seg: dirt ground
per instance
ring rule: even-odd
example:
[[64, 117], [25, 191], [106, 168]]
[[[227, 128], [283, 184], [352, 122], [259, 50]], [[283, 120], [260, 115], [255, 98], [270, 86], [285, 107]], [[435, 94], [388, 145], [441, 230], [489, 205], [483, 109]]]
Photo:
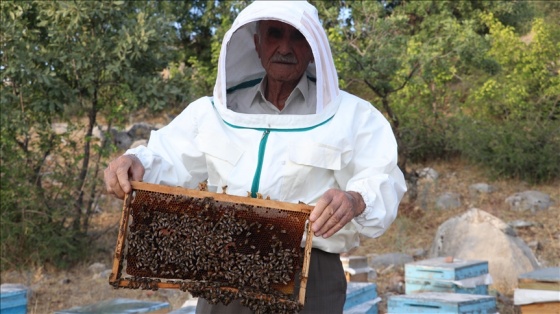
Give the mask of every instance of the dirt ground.
[[[422, 182], [419, 186], [419, 198], [415, 204], [402, 202], [398, 218], [384, 235], [376, 239], [362, 239], [362, 245], [349, 255], [381, 254], [394, 252], [411, 253], [420, 250], [428, 251], [438, 226], [451, 217], [461, 214], [470, 208], [474, 207], [484, 210], [506, 222], [521, 220], [535, 223], [531, 226], [516, 229], [517, 233], [532, 249], [543, 267], [560, 266], [560, 182], [555, 182], [545, 185], [533, 186], [519, 180], [490, 180], [483, 170], [459, 161], [450, 161], [415, 166], [418, 170], [428, 166], [434, 169], [441, 175], [436, 181]], [[120, 218], [121, 202], [113, 199], [107, 199], [100, 212], [93, 217], [94, 234], [98, 237], [91, 247], [95, 251], [91, 260], [68, 271], [57, 271], [45, 265], [26, 272], [7, 271], [1, 274], [1, 283], [20, 283], [32, 288], [28, 300], [28, 314], [52, 313], [61, 310], [115, 298], [127, 298], [143, 300], [169, 302], [172, 309], [177, 309], [190, 297], [187, 293], [175, 290], [162, 290], [154, 291], [119, 289], [113, 289], [108, 283], [108, 277], [100, 277], [98, 272], [92, 272], [89, 267], [95, 263], [103, 263], [107, 269], [111, 269]], [[549, 194], [555, 202], [548, 210], [535, 213], [510, 211], [504, 199], [512, 194], [528, 190], [536, 190]], [[403, 267], [390, 267], [376, 272], [376, 281], [378, 294], [383, 299], [379, 307], [379, 313], [386, 313], [386, 296], [403, 292], [404, 272]], [[455, 192], [463, 195], [462, 206], [454, 210], [443, 211], [434, 209], [435, 197], [444, 192]], [[481, 182], [488, 183], [499, 189], [495, 192], [477, 200], [469, 198], [468, 186]], [[513, 305], [513, 295], [498, 295], [500, 313], [519, 313], [519, 309]]]

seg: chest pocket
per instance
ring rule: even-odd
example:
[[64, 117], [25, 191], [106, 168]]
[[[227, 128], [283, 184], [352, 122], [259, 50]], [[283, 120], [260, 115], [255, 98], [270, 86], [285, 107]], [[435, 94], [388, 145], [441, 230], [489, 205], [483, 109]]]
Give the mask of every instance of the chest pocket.
[[311, 144], [303, 145], [299, 145], [291, 146], [289, 150], [289, 160], [293, 163], [300, 165], [315, 167], [333, 170], [340, 170], [342, 162], [341, 150], [333, 147], [324, 146], [319, 144]]
[[223, 138], [212, 136], [208, 134], [200, 134], [196, 139], [197, 146], [205, 155], [207, 164], [208, 178], [208, 183], [209, 187], [220, 187], [226, 184], [228, 178], [232, 170], [237, 164], [243, 153], [243, 151], [231, 142]]
[[342, 169], [342, 150], [317, 143], [300, 143], [289, 148], [288, 155], [288, 159], [284, 168], [284, 179], [283, 192], [286, 198], [293, 198], [294, 195], [315, 195], [327, 189], [327, 188], [336, 186], [334, 175], [334, 171]]

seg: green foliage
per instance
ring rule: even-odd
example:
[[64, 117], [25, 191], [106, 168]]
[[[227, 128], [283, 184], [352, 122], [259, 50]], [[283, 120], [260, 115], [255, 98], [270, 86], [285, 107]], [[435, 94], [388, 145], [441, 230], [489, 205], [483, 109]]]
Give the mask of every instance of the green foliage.
[[488, 27], [489, 31], [488, 40], [491, 46], [486, 56], [495, 60], [501, 70], [476, 81], [480, 83], [472, 89], [464, 105], [460, 128], [461, 132], [456, 144], [463, 155], [475, 162], [486, 165], [498, 175], [508, 177], [516, 177], [533, 182], [540, 182], [557, 178], [560, 173], [559, 135], [560, 129], [560, 79], [558, 75], [560, 68], [556, 60], [560, 60], [560, 46], [557, 35], [560, 28], [554, 24], [546, 24], [543, 19], [538, 18], [533, 21], [529, 34], [523, 42], [512, 28], [504, 25], [491, 14], [482, 14], [481, 18]]
[[560, 171], [560, 125], [554, 121], [545, 121], [538, 123], [531, 121], [513, 121], [498, 124], [488, 121], [465, 118], [460, 121], [457, 145], [463, 156], [474, 162], [487, 167], [495, 177], [523, 179], [531, 183], [544, 182], [558, 178]]
[[[342, 86], [380, 106], [391, 122], [399, 144], [399, 165], [407, 177], [407, 160], [421, 161], [455, 155], [461, 153], [475, 160], [471, 150], [466, 153], [465, 123], [456, 123], [469, 117], [502, 123], [509, 121], [518, 126], [530, 120], [541, 125], [553, 125], [558, 119], [559, 78], [558, 73], [558, 23], [546, 23], [534, 16], [543, 16], [543, 5], [525, 2], [489, 1], [393, 1], [384, 6], [381, 1], [343, 1], [340, 6], [346, 9], [343, 15], [331, 5], [317, 3], [327, 17], [326, 22]], [[517, 175], [534, 173], [536, 181], [546, 178], [520, 159], [532, 160], [527, 156], [519, 159], [508, 158], [526, 169], [512, 172]], [[508, 126], [501, 130], [521, 133], [507, 135], [527, 142], [540, 137], [535, 134], [526, 137], [522, 128]], [[528, 44], [522, 42], [519, 36], [531, 30], [532, 42]], [[501, 168], [495, 163], [485, 163], [496, 170], [512, 167], [505, 165]], [[533, 143], [523, 143], [527, 147], [532, 147]]]
[[[162, 109], [170, 104], [177, 105], [185, 96], [175, 83], [179, 80], [162, 78], [161, 72], [175, 55], [174, 42], [176, 35], [171, 26], [170, 16], [155, 11], [157, 3], [113, 1], [96, 2], [92, 1], [32, 1], [28, 2], [1, 2], [3, 43], [0, 50], [2, 83], [1, 98], [1, 169], [2, 267], [24, 267], [37, 263], [51, 263], [61, 267], [71, 265], [87, 254], [89, 221], [103, 188], [99, 177], [108, 157], [115, 151], [107, 136], [103, 142], [92, 137], [99, 115], [103, 115], [110, 127], [112, 123], [121, 121], [124, 115], [138, 108]], [[55, 122], [68, 125], [68, 130], [56, 132], [53, 127]]]
[[469, 103], [473, 106], [478, 106], [476, 113], [489, 119], [508, 120], [518, 120], [533, 119], [540, 120], [552, 118], [553, 114], [557, 117], [558, 95], [560, 95], [560, 81], [558, 75], [559, 66], [554, 60], [560, 59], [560, 44], [552, 37], [553, 31], [553, 25], [545, 25], [542, 19], [536, 19], [532, 26], [529, 42], [524, 44], [514, 33], [513, 29], [504, 26], [491, 15], [482, 15], [489, 27], [490, 31], [489, 39], [493, 46], [488, 52], [488, 56], [494, 59], [500, 66], [500, 71], [495, 75], [488, 78], [481, 86], [473, 92]]
[[189, 1], [179, 4], [176, 2], [171, 2], [172, 6], [183, 5], [190, 6], [191, 18], [187, 19], [179, 18], [178, 21], [180, 31], [187, 29], [193, 30], [187, 38], [185, 32], [181, 37], [181, 45], [185, 48], [184, 52], [180, 57], [181, 62], [175, 65], [175, 73], [181, 72], [180, 83], [193, 97], [190, 99], [212, 94], [216, 80], [218, 59], [220, 52], [223, 37], [232, 24], [238, 13], [252, 1], [238, 0], [236, 1]]

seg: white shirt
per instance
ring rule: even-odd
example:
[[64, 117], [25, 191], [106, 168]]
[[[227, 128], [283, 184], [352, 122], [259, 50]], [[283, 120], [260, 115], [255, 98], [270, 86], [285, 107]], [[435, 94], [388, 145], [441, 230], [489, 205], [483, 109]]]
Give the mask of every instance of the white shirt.
[[301, 77], [297, 85], [285, 102], [284, 108], [280, 110], [265, 98], [266, 82], [264, 79], [254, 86], [241, 89], [236, 89], [227, 94], [227, 105], [229, 109], [239, 113], [258, 114], [292, 114], [297, 115], [314, 114], [316, 110], [316, 84], [310, 79], [305, 76]]

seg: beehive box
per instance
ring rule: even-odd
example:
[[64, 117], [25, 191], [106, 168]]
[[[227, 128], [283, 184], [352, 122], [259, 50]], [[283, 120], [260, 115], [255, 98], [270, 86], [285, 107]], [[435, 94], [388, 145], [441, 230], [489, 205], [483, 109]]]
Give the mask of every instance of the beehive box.
[[166, 302], [145, 301], [130, 299], [117, 298], [117, 299], [106, 300], [96, 303], [83, 306], [79, 306], [68, 309], [55, 312], [55, 314], [90, 314], [94, 313], [115, 314], [138, 314], [142, 313], [153, 314], [160, 314], [169, 313], [170, 309], [170, 304]]
[[518, 279], [518, 288], [514, 290], [514, 303], [520, 306], [521, 312], [523, 314], [560, 313], [560, 267], [552, 267], [540, 269], [520, 275]]
[[368, 261], [366, 256], [341, 256], [340, 259], [342, 263], [346, 278], [348, 282], [368, 282], [369, 273], [374, 270], [368, 265]]
[[378, 312], [377, 304], [380, 300], [377, 295], [376, 285], [372, 283], [354, 282], [348, 282], [347, 287], [346, 296], [346, 300], [344, 306], [344, 314], [377, 314]]
[[[238, 298], [242, 304], [257, 312], [271, 312], [294, 311], [302, 308], [304, 304], [312, 237], [310, 233], [311, 228], [308, 219], [312, 206], [221, 194], [132, 181], [132, 192], [125, 198], [110, 283], [116, 288], [149, 289], [169, 288], [189, 291], [194, 297], [203, 297], [210, 303], [228, 303]], [[304, 251], [300, 246], [305, 233], [307, 237]], [[295, 291], [297, 279], [301, 283], [299, 291]]]
[[196, 313], [196, 309], [198, 302], [198, 298], [193, 298], [195, 299], [190, 299], [185, 302], [181, 307], [170, 312], [168, 313], [171, 314], [194, 314]]
[[419, 261], [405, 264], [405, 293], [410, 294], [426, 292], [444, 292], [485, 295], [488, 294], [488, 283], [492, 282], [488, 270], [488, 261], [464, 260], [440, 257], [437, 258]]
[[19, 284], [11, 284], [8, 283], [0, 285], [0, 313], [5, 314], [25, 314], [27, 311], [27, 294], [28, 290], [26, 286]]
[[397, 314], [428, 313], [435, 314], [439, 313], [456, 314], [478, 313], [481, 314], [493, 314], [497, 313], [497, 306], [495, 297], [484, 295], [461, 294], [455, 293], [428, 292], [415, 294], [391, 296], [388, 300], [388, 314]]

